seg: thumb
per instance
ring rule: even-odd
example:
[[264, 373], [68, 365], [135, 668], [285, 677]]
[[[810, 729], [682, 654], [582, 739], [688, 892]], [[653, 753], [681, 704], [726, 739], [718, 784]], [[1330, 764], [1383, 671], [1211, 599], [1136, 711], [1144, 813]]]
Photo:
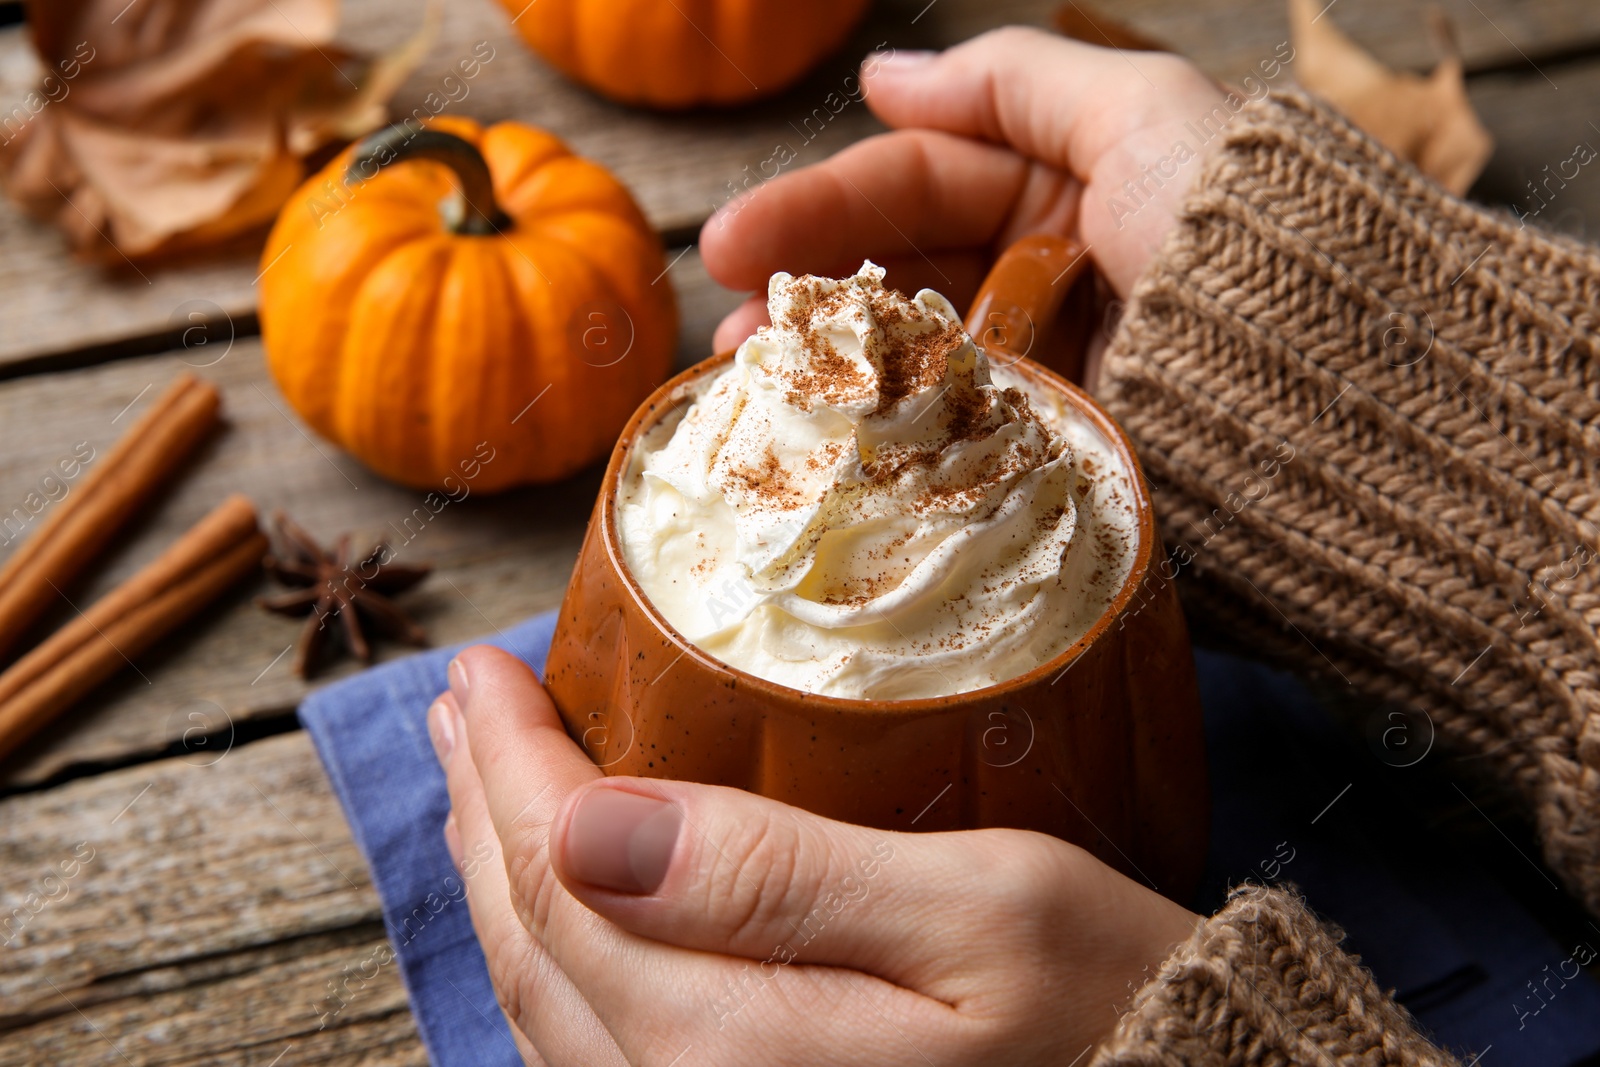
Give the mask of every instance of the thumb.
[[986, 956], [1003, 957], [1017, 948], [994, 934], [993, 915], [1026, 914], [1014, 927], [1019, 942], [1045, 917], [1046, 886], [1063, 884], [1077, 848], [1043, 835], [1005, 830], [936, 834], [901, 834], [836, 822], [742, 790], [674, 781], [618, 777], [590, 782], [569, 795], [552, 824], [552, 865], [567, 890], [593, 910], [631, 932], [677, 946], [783, 964], [794, 962], [851, 967], [950, 1003], [959, 998]]

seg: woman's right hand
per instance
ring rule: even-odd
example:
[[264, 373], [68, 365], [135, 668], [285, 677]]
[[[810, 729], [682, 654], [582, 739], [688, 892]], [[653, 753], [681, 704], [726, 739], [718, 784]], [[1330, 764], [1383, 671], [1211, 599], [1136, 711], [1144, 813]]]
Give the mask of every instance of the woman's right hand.
[[[714, 350], [731, 349], [766, 321], [765, 291], [772, 272], [850, 275], [868, 257], [889, 269], [887, 283], [907, 292], [933, 287], [962, 307], [970, 300], [998, 250], [1035, 231], [1078, 238], [1115, 291], [1125, 297], [1171, 227], [1208, 149], [1194, 133], [1217, 109], [1225, 119], [1224, 91], [1186, 60], [1169, 54], [1099, 48], [1036, 30], [1010, 27], [985, 34], [942, 53], [889, 53], [869, 55], [861, 70], [866, 103], [893, 131], [860, 142], [819, 163], [777, 177], [724, 206], [703, 227], [699, 247], [710, 275], [725, 286], [757, 293], [718, 327]], [[1124, 182], [1144, 190], [1131, 196]]]

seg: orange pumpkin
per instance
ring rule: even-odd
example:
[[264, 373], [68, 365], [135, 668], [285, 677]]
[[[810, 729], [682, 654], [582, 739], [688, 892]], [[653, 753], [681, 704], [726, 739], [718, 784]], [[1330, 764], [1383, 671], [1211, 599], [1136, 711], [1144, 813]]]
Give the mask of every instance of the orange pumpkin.
[[471, 468], [473, 489], [490, 490], [563, 478], [607, 454], [631, 412], [671, 370], [678, 318], [660, 241], [623, 185], [600, 165], [574, 156], [556, 137], [509, 121], [485, 129], [467, 119], [438, 119], [424, 127], [400, 124], [351, 147], [295, 192], [281, 212], [262, 256], [260, 322], [269, 368], [288, 402], [312, 427], [388, 478], [415, 487], [444, 487]]
[[616, 101], [666, 108], [735, 104], [770, 94], [789, 86], [841, 45], [866, 8], [868, 0], [541, 0], [501, 0], [527, 43], [568, 76]]

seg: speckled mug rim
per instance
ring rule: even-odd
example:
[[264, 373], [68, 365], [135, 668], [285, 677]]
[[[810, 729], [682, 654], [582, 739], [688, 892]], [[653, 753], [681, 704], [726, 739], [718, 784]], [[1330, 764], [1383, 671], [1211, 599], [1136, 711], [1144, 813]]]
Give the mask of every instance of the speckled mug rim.
[[1089, 419], [1118, 453], [1133, 474], [1138, 546], [1126, 580], [1100, 617], [1076, 642], [1050, 660], [1003, 682], [954, 694], [902, 699], [841, 697], [814, 693], [778, 683], [739, 669], [702, 650], [676, 630], [655, 607], [630, 571], [618, 534], [615, 513], [619, 483], [637, 445], [660, 422], [689, 399], [695, 383], [723, 369], [736, 354], [731, 350], [716, 354], [678, 373], [651, 393], [629, 419], [607, 465], [600, 491], [600, 533], [609, 565], [617, 572], [629, 596], [649, 621], [678, 649], [678, 658], [691, 657], [710, 671], [731, 678], [735, 684], [783, 701], [804, 701], [807, 705], [843, 713], [904, 715], [909, 713], [947, 711], [953, 706], [1006, 697], [1066, 669], [1108, 631], [1133, 601], [1137, 587], [1148, 575], [1156, 537], [1153, 510], [1141, 465], [1124, 431], [1086, 391], [1030, 359], [1021, 358], [1004, 367], [1036, 385], [1059, 392], [1076, 413]]

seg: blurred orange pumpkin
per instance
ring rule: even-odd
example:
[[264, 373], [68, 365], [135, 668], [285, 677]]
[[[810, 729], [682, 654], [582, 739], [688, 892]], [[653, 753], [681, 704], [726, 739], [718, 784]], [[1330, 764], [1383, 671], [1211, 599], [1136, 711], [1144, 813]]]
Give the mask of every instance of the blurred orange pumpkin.
[[665, 108], [736, 104], [775, 92], [791, 85], [842, 44], [866, 8], [869, 0], [537, 0], [501, 0], [527, 43], [568, 76], [616, 101]]
[[260, 322], [269, 368], [288, 402], [312, 427], [388, 478], [416, 487], [438, 487], [473, 463], [473, 489], [490, 490], [563, 478], [607, 454], [631, 412], [671, 370], [678, 318], [660, 241], [621, 182], [596, 163], [576, 157], [550, 133], [508, 121], [485, 129], [467, 119], [438, 119], [425, 126], [396, 125], [348, 149], [293, 194], [277, 220], [261, 259]]

